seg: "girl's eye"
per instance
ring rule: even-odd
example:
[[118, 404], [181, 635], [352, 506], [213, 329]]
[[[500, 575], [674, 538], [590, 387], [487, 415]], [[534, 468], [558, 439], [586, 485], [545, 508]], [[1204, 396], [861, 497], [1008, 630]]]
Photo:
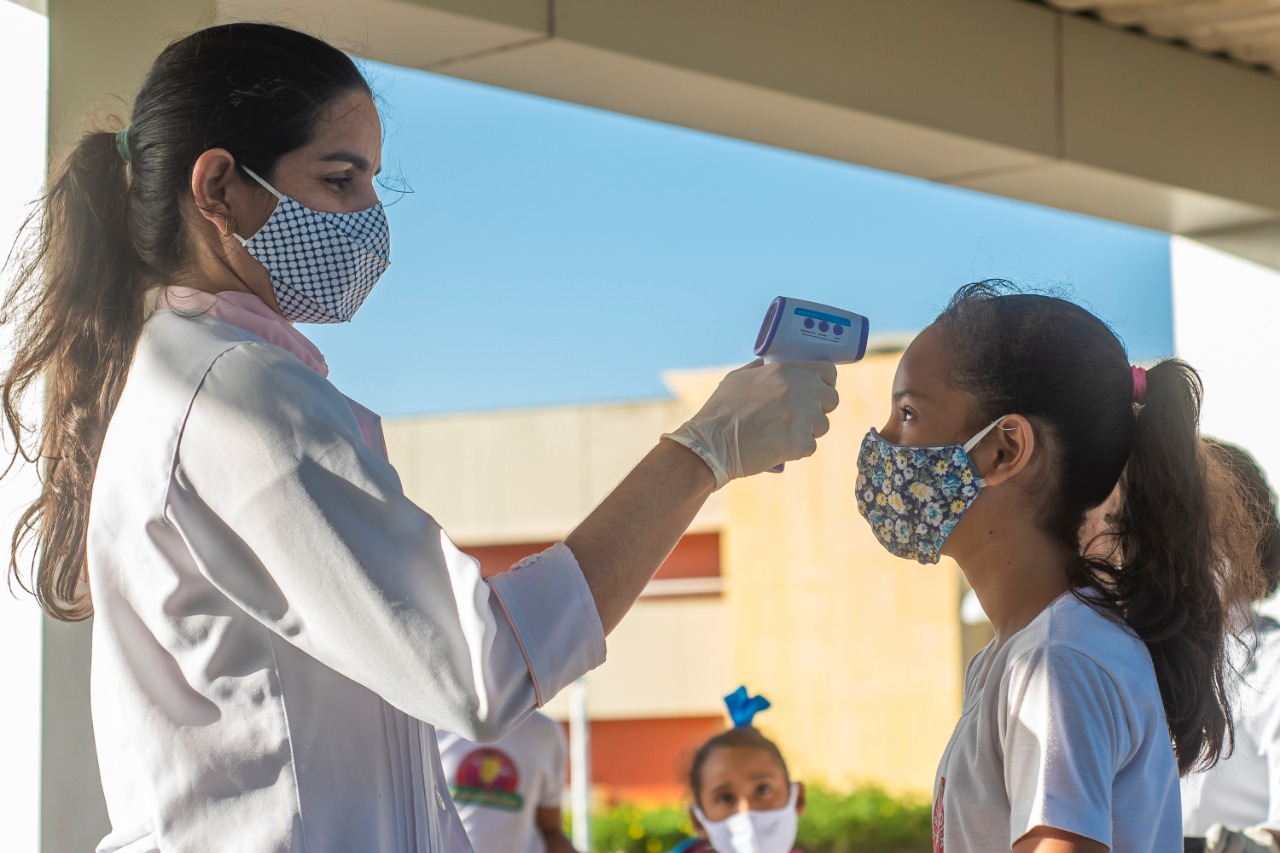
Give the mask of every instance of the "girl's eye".
[[325, 178], [326, 182], [330, 184], [339, 190], [344, 190], [351, 184], [352, 179], [348, 177], [336, 177], [334, 178]]
[[772, 793], [773, 789], [771, 784], [767, 783], [762, 783], [756, 788], [756, 797], [765, 797]]
[[916, 413], [909, 407], [901, 407], [900, 412], [902, 420], [904, 423], [915, 419]]
[[725, 805], [732, 805], [736, 804], [736, 799], [731, 793], [722, 793], [716, 797], [716, 802]]

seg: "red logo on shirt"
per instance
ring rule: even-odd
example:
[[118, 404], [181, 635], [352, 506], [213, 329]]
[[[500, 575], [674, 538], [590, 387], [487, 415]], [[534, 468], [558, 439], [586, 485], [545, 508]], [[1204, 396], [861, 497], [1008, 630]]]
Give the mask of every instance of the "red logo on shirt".
[[945, 820], [944, 807], [945, 777], [941, 777], [939, 781], [932, 814], [933, 848], [933, 853], [944, 853], [944, 826]]
[[512, 759], [500, 750], [485, 747], [477, 749], [467, 754], [460, 763], [451, 792], [456, 803], [474, 805], [509, 811], [519, 811], [523, 805], [523, 797], [516, 791], [519, 781], [518, 771]]

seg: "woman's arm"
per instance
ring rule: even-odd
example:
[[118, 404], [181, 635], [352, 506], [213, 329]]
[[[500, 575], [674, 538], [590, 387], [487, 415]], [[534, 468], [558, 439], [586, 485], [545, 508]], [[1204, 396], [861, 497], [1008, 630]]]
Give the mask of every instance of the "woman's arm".
[[1108, 853], [1109, 848], [1100, 842], [1072, 833], [1043, 826], [1039, 826], [1030, 831], [1016, 842], [1012, 848], [1012, 853]]
[[564, 541], [577, 559], [592, 595], [606, 635], [614, 629], [671, 551], [715, 488], [715, 479], [707, 465], [691, 451], [669, 440], [662, 440], [592, 513]]

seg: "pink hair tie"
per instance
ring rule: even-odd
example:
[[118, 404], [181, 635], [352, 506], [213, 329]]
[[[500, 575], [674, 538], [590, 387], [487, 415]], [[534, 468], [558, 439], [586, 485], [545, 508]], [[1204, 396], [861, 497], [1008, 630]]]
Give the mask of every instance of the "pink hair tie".
[[1147, 388], [1147, 372], [1144, 368], [1137, 366], [1131, 366], [1133, 385], [1133, 399], [1136, 404], [1141, 405], [1145, 403], [1145, 399]]

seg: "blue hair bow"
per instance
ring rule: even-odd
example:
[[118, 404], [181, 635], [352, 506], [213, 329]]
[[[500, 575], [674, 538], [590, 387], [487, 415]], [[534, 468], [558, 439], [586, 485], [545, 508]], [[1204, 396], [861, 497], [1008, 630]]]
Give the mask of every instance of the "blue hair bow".
[[771, 703], [762, 696], [749, 696], [746, 686], [740, 686], [737, 690], [725, 697], [724, 701], [735, 728], [752, 726], [755, 715], [771, 707]]

